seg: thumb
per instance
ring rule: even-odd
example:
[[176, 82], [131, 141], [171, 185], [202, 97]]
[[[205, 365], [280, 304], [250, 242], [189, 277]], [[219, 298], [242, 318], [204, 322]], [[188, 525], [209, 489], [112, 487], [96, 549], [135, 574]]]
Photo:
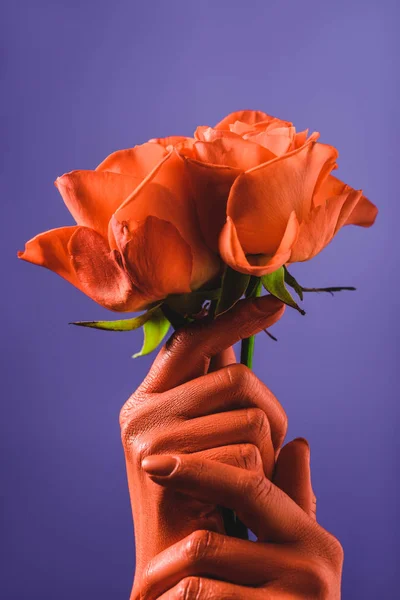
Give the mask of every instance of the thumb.
[[297, 438], [284, 446], [280, 452], [276, 464], [273, 479], [274, 484], [282, 490], [312, 518], [316, 520], [316, 499], [312, 487], [311, 481], [310, 458], [310, 450], [308, 442], [303, 438]]

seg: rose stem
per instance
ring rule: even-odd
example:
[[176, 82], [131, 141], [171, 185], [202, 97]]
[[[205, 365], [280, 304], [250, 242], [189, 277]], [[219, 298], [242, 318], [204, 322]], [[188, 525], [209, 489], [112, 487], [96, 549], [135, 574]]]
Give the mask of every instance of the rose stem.
[[[255, 337], [254, 335], [247, 338], [243, 339], [241, 343], [241, 353], [240, 362], [245, 365], [252, 370], [254, 353], [255, 341]], [[249, 297], [256, 297], [260, 296], [262, 287], [261, 278], [256, 277], [252, 276], [249, 283], [248, 288], [245, 294], [246, 298]]]
[[255, 335], [250, 337], [242, 340], [241, 344], [241, 348], [240, 363], [246, 365], [250, 369], [252, 369], [255, 343]]
[[[242, 539], [247, 540], [249, 539], [247, 527], [238, 519], [234, 511], [223, 508], [224, 523], [227, 534]], [[241, 343], [241, 351], [240, 362], [251, 369], [253, 364], [253, 360], [255, 343], [255, 335], [243, 339]], [[261, 279], [256, 277], [251, 277], [248, 288], [245, 294], [246, 297], [256, 297], [260, 295], [262, 287]]]

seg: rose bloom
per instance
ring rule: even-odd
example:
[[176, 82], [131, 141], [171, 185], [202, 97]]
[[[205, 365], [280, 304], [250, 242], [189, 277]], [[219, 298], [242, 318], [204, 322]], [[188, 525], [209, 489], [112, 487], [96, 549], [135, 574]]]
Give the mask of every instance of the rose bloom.
[[189, 293], [202, 287], [216, 285], [222, 268], [221, 259], [235, 270], [259, 276], [270, 273], [287, 263], [309, 260], [324, 248], [343, 225], [355, 224], [367, 227], [373, 224], [378, 210], [367, 198], [330, 174], [336, 167], [337, 151], [331, 146], [319, 143], [317, 133], [297, 132], [291, 124], [258, 111], [240, 111], [227, 116], [214, 128], [198, 126], [193, 138], [178, 136], [150, 140], [145, 144], [111, 154], [93, 171], [73, 171], [57, 179], [56, 185], [77, 225], [48, 231], [30, 240], [20, 258], [55, 271], [100, 304], [115, 311], [135, 311], [143, 309], [173, 294]]
[[185, 155], [191, 178], [202, 233], [210, 248], [218, 250], [223, 260], [235, 270], [258, 276], [269, 274], [285, 264], [309, 260], [317, 254], [327, 245], [342, 226], [352, 224], [368, 227], [374, 223], [378, 209], [359, 191], [355, 190], [330, 174], [336, 167], [337, 151], [334, 147], [317, 142], [320, 134], [314, 133], [308, 137], [308, 131], [297, 132], [291, 123], [270, 116], [260, 111], [241, 111], [230, 114], [213, 128], [199, 126], [194, 135], [195, 141], [185, 139], [178, 144], [181, 153]]
[[[74, 171], [58, 178], [55, 183], [65, 203], [76, 222], [76, 226], [58, 228], [38, 235], [26, 244], [25, 251], [19, 253], [19, 258], [46, 267], [59, 274], [102, 306], [115, 311], [139, 311], [172, 294], [189, 293], [212, 281], [221, 271], [221, 260], [203, 241], [192, 196], [188, 172], [184, 160], [167, 140], [162, 143], [148, 143], [111, 154], [94, 171], [84, 170]], [[172, 138], [173, 144], [185, 138]]]

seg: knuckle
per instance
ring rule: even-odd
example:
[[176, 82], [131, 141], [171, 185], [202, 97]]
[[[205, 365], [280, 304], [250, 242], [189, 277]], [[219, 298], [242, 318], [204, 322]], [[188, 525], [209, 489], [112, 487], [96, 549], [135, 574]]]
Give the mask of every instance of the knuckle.
[[171, 337], [167, 342], [166, 347], [168, 354], [175, 354], [181, 352], [187, 348], [191, 345], [194, 338], [194, 331], [190, 328], [180, 328], [175, 331]]
[[320, 559], [314, 559], [309, 557], [303, 567], [298, 573], [299, 579], [299, 585], [307, 591], [308, 597], [325, 600], [332, 598], [332, 590], [334, 586], [335, 579], [326, 564]]
[[120, 410], [119, 415], [119, 423], [122, 430], [126, 425], [129, 422], [132, 412], [134, 409], [137, 402], [136, 392], [134, 392], [123, 405]]
[[317, 525], [313, 524], [310, 537], [306, 540], [306, 550], [307, 560], [303, 566], [299, 571], [300, 580], [310, 592], [310, 597], [315, 598], [327, 599], [339, 597], [339, 592], [342, 568], [344, 555], [342, 546], [338, 540], [331, 534]]
[[119, 414], [119, 420], [121, 432], [121, 438], [123, 443], [139, 434], [145, 426], [144, 424], [149, 422], [149, 404], [143, 402], [144, 398], [142, 394], [135, 392], [125, 403], [122, 407]]
[[281, 405], [279, 405], [281, 410], [280, 411], [280, 424], [278, 434], [278, 447], [280, 447], [283, 443], [286, 437], [288, 428], [288, 417], [285, 411]]
[[260, 500], [263, 501], [267, 498], [270, 493], [272, 489], [272, 485], [266, 478], [262, 472], [257, 474], [253, 473], [243, 479], [243, 491], [246, 495], [246, 497], [250, 497], [254, 503], [260, 502]]
[[334, 567], [341, 567], [343, 563], [344, 559], [344, 550], [342, 545], [336, 537], [332, 534], [328, 532], [325, 532], [325, 553], [328, 560]]
[[254, 385], [255, 376], [249, 368], [241, 363], [236, 363], [238, 364], [229, 365], [226, 369], [229, 377], [232, 384], [236, 387], [243, 393], [248, 393], [249, 389]]
[[258, 439], [263, 439], [269, 435], [270, 435], [270, 427], [268, 419], [266, 413], [262, 409], [258, 408], [251, 408], [246, 410], [247, 423], [251, 433], [255, 433]]
[[201, 581], [200, 577], [193, 576], [189, 576], [181, 580], [177, 586], [176, 591], [176, 600], [200, 600], [201, 596]]
[[191, 564], [201, 562], [211, 551], [213, 544], [213, 536], [212, 532], [205, 530], [197, 530], [188, 536], [185, 546], [184, 553], [186, 558]]
[[260, 452], [257, 446], [253, 444], [240, 444], [239, 447], [239, 466], [248, 470], [255, 470], [259, 468], [262, 464], [262, 460]]
[[121, 438], [123, 447], [125, 452], [129, 451], [132, 447], [137, 437], [137, 433], [135, 423], [135, 419], [129, 418], [121, 425]]
[[158, 453], [155, 444], [155, 439], [145, 435], [137, 435], [133, 436], [128, 436], [124, 442], [124, 447], [126, 456], [129, 457], [130, 462], [135, 464], [136, 468], [140, 470], [142, 461], [148, 456]]

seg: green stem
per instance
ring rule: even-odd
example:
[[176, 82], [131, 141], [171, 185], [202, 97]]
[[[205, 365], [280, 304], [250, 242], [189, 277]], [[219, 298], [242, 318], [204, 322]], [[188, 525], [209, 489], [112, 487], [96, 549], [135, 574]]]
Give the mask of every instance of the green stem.
[[[223, 509], [225, 529], [228, 535], [247, 540], [249, 539], [247, 527], [238, 519], [234, 511]], [[251, 369], [253, 364], [253, 360], [255, 343], [255, 335], [243, 339], [241, 343], [241, 351], [240, 362]], [[247, 297], [256, 297], [261, 294], [262, 286], [261, 279], [256, 277], [251, 277], [245, 296]]]
[[[235, 512], [230, 510], [224, 509], [223, 511], [225, 528], [227, 532], [227, 534], [241, 539], [248, 540], [249, 538], [247, 527], [238, 518]], [[241, 343], [241, 349], [240, 362], [249, 368], [252, 369], [255, 343], [255, 336], [243, 339]]]
[[[247, 338], [243, 339], [241, 343], [241, 353], [240, 362], [245, 365], [252, 370], [254, 353], [255, 341], [255, 337], [254, 335]], [[248, 288], [245, 294], [246, 298], [253, 297], [257, 297], [261, 295], [262, 285], [261, 278], [256, 277], [252, 276], [250, 280]]]
[[254, 352], [255, 342], [255, 337], [254, 335], [250, 337], [242, 340], [241, 345], [241, 351], [240, 360], [241, 364], [246, 365], [250, 369], [252, 369], [253, 363]]

